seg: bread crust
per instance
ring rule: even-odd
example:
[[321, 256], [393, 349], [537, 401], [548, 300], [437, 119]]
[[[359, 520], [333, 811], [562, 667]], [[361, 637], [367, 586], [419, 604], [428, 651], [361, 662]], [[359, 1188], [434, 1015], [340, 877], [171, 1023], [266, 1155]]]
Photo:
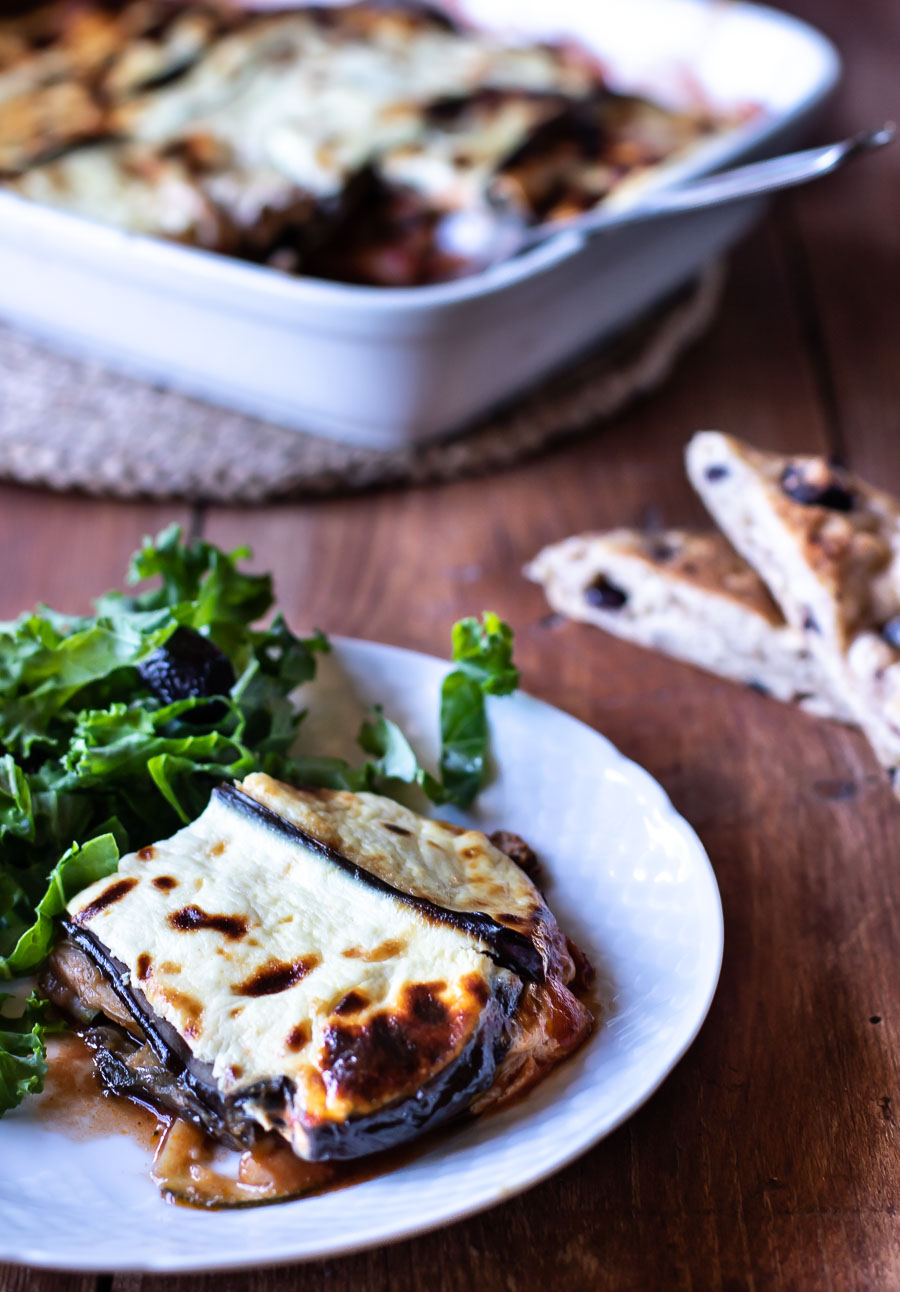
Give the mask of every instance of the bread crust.
[[551, 606], [562, 615], [601, 627], [613, 634], [749, 686], [821, 716], [847, 721], [850, 715], [831, 688], [827, 676], [801, 633], [788, 626], [762, 580], [719, 533], [699, 533], [676, 529], [646, 533], [628, 528], [573, 537], [544, 549], [526, 569], [527, 576], [542, 584]]
[[900, 502], [821, 457], [793, 456], [764, 452], [717, 432], [702, 432], [693, 438], [686, 453], [689, 478], [726, 536], [762, 576], [789, 623], [803, 633], [839, 697], [865, 733], [900, 796]]

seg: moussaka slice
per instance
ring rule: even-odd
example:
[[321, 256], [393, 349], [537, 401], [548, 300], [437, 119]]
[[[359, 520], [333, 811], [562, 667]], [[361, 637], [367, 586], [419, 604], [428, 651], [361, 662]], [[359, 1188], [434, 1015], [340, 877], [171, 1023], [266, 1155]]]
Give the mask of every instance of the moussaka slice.
[[82, 892], [69, 906], [47, 978], [53, 1000], [81, 1022], [104, 1088], [154, 1103], [193, 1122], [233, 1148], [274, 1129], [308, 1160], [353, 1158], [400, 1142], [469, 1108], [479, 1110], [528, 1086], [581, 1041], [591, 1027], [591, 1014], [568, 988], [576, 972], [569, 948], [536, 887], [518, 866], [481, 833], [426, 819], [379, 795], [296, 789], [256, 773], [239, 785], [217, 788], [202, 816], [170, 838], [123, 858], [118, 873]]

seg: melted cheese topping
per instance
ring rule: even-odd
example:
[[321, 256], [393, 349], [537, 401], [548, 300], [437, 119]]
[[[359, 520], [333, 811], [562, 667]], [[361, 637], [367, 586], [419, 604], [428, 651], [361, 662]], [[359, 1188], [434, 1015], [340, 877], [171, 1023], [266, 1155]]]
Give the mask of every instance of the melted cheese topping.
[[[72, 30], [61, 0], [57, 18], [31, 52], [0, 68], [0, 173], [20, 195], [136, 232], [161, 235], [296, 271], [394, 285], [440, 280], [466, 272], [466, 257], [437, 233], [446, 216], [499, 203], [516, 208], [525, 221], [563, 219], [621, 192], [626, 195], [657, 165], [680, 154], [712, 127], [700, 114], [680, 113], [606, 93], [601, 72], [588, 56], [563, 45], [516, 43], [488, 33], [450, 28], [425, 10], [362, 2], [325, 9], [310, 7], [261, 16], [201, 3], [186, 9], [129, 0], [113, 15], [82, 0]], [[557, 139], [540, 135], [540, 128], [562, 115]]]
[[513, 861], [490, 842], [484, 833], [423, 817], [392, 800], [375, 794], [296, 789], [259, 772], [249, 775], [240, 786], [245, 793], [386, 882], [408, 894], [424, 898], [455, 912], [484, 912], [499, 923], [512, 928], [530, 927], [549, 915], [534, 884]]
[[[51, 134], [62, 145], [89, 137], [113, 136], [126, 146], [105, 149], [95, 165], [76, 152], [27, 171], [14, 185], [24, 196], [74, 210], [137, 231], [179, 235], [183, 229], [185, 197], [167, 182], [166, 169], [142, 175], [142, 197], [132, 172], [135, 147], [168, 162], [179, 148], [200, 145], [211, 164], [200, 166], [188, 182], [212, 196], [241, 225], [252, 225], [264, 210], [284, 208], [301, 190], [323, 202], [342, 195], [350, 178], [388, 154], [397, 154], [388, 176], [450, 206], [472, 198], [491, 164], [526, 138], [534, 114], [524, 110], [483, 115], [466, 139], [447, 142], [429, 125], [427, 105], [447, 99], [464, 99], [487, 86], [522, 93], [585, 95], [598, 86], [597, 74], [581, 60], [553, 47], [508, 45], [484, 34], [455, 32], [427, 21], [353, 6], [327, 22], [304, 10], [246, 22], [242, 28], [211, 42], [201, 56], [202, 33], [173, 23], [166, 50], [150, 50], [139, 40], [120, 56], [116, 71], [123, 83], [133, 84], [141, 67], [161, 74], [182, 62], [195, 65], [172, 82], [133, 98], [106, 86], [111, 105], [101, 111], [75, 79], [46, 85], [51, 51], [0, 75], [0, 102], [12, 98], [8, 123], [0, 113], [0, 168], [16, 169], [46, 150]], [[47, 113], [71, 118], [71, 109], [54, 109], [52, 94], [83, 95], [83, 123], [61, 119], [48, 128]], [[240, 200], [247, 190], [265, 197]]]
[[[358, 880], [326, 857], [231, 808], [215, 796], [201, 817], [170, 839], [123, 858], [117, 875], [93, 885], [69, 904], [69, 917], [92, 933], [126, 968], [154, 1011], [178, 1030], [197, 1059], [209, 1063], [221, 1092], [230, 1095], [265, 1079], [285, 1075], [297, 1085], [297, 1106], [304, 1117], [340, 1119], [412, 1092], [459, 1054], [476, 1034], [486, 1004], [500, 993], [515, 1000], [519, 980], [496, 964], [476, 936], [430, 919], [415, 908]], [[403, 1018], [417, 984], [450, 1020], [445, 1047], [414, 1070], [371, 1093], [345, 1087], [329, 1068], [328, 1039], [336, 1027], [365, 1025], [375, 1018]], [[383, 849], [385, 833], [398, 842], [393, 855], [410, 860], [410, 875], [435, 826], [409, 812], [402, 819], [419, 823], [416, 836], [408, 846], [378, 824], [395, 805], [367, 794], [357, 816], [348, 801], [342, 805], [358, 847], [372, 854]]]
[[121, 144], [108, 144], [77, 151], [58, 163], [33, 169], [19, 179], [16, 189], [29, 199], [90, 218], [101, 212], [104, 221], [135, 233], [153, 234], [215, 246], [221, 239], [220, 221], [201, 190], [178, 161], [154, 159], [149, 166], [140, 166], [138, 157]]
[[[234, 164], [246, 168], [273, 165], [286, 179], [324, 198], [341, 192], [349, 176], [386, 151], [427, 138], [428, 130], [423, 106], [438, 100], [468, 96], [485, 86], [540, 92], [588, 93], [595, 82], [584, 67], [548, 48], [507, 46], [490, 38], [421, 26], [395, 28], [387, 21], [365, 39], [328, 27], [301, 13], [276, 19], [223, 39], [189, 75], [170, 88], [157, 91], [124, 109], [117, 120], [133, 139], [163, 145], [187, 134], [209, 136], [226, 144]], [[503, 146], [514, 146], [522, 137], [522, 130], [504, 135]], [[403, 177], [414, 184], [417, 176], [411, 171]]]

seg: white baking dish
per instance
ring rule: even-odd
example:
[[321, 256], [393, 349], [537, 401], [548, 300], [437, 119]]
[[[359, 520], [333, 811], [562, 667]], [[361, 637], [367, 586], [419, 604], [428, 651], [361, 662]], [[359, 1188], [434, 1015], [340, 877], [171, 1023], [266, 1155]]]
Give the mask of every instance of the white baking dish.
[[[67, 349], [222, 405], [327, 436], [386, 449], [450, 434], [530, 385], [632, 319], [730, 246], [756, 218], [762, 206], [757, 200], [613, 232], [589, 245], [566, 233], [512, 263], [457, 283], [412, 289], [360, 288], [284, 275], [235, 260], [125, 233], [0, 193], [0, 316]], [[664, 94], [673, 102], [696, 90], [725, 110], [753, 102], [763, 111], [747, 124], [719, 137], [658, 177], [665, 184], [794, 144], [838, 78], [840, 63], [833, 46], [814, 29], [765, 7], [715, 0], [469, 0], [465, 13], [483, 25], [545, 36], [573, 35], [599, 52], [618, 86]]]

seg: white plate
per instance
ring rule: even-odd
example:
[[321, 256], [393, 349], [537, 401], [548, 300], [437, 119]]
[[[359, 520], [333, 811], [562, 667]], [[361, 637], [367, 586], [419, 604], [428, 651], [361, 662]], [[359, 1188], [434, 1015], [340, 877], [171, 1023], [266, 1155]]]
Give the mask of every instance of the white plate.
[[[0, 1122], [0, 1260], [69, 1269], [156, 1271], [191, 1271], [290, 1262], [330, 1256], [414, 1235], [506, 1200], [564, 1166], [611, 1131], [647, 1099], [691, 1044], [707, 1012], [718, 978], [722, 949], [722, 914], [715, 878], [702, 846], [655, 781], [590, 728], [546, 704], [522, 694], [490, 702], [496, 777], [470, 817], [486, 829], [509, 827], [530, 840], [546, 866], [549, 902], [564, 929], [584, 948], [599, 970], [607, 1010], [584, 1048], [532, 1094], [507, 1111], [462, 1126], [426, 1154], [395, 1172], [337, 1193], [258, 1209], [209, 1213], [166, 1205], [148, 1178], [149, 1156], [123, 1136], [75, 1141], [42, 1124], [29, 1102]], [[400, 721], [424, 755], [434, 757], [438, 688], [447, 666], [436, 659], [372, 643], [341, 641], [321, 672], [305, 741], [321, 751], [342, 752], [347, 743], [335, 733], [355, 731], [355, 701], [347, 701], [347, 676], [362, 703], [382, 702], [388, 715]]]

